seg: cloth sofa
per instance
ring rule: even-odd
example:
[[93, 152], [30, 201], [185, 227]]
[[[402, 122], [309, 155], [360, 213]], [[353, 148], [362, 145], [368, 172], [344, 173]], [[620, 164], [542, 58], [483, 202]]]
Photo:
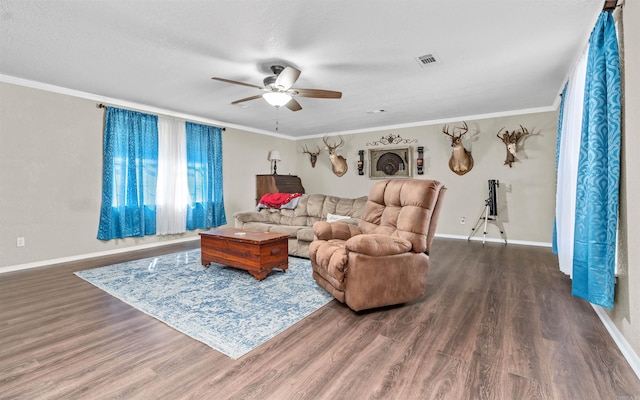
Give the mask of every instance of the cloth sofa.
[[284, 233], [289, 235], [288, 246], [289, 255], [309, 258], [309, 246], [314, 238], [313, 224], [318, 221], [337, 220], [349, 224], [357, 225], [361, 216], [365, 204], [367, 200], [367, 196], [352, 199], [322, 194], [304, 194], [298, 198], [297, 206], [293, 209], [277, 208], [263, 208], [257, 211], [244, 211], [234, 213], [235, 227], [240, 229]]

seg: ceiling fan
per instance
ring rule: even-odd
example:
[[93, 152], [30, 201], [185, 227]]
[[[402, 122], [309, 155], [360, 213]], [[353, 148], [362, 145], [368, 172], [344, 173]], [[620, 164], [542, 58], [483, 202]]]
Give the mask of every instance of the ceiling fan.
[[231, 104], [235, 104], [260, 98], [264, 98], [268, 103], [277, 108], [284, 106], [293, 111], [298, 111], [302, 109], [301, 105], [294, 98], [295, 96], [313, 98], [339, 99], [342, 95], [342, 92], [328, 90], [312, 89], [292, 88], [302, 71], [289, 66], [285, 67], [279, 65], [274, 65], [269, 68], [275, 75], [266, 77], [263, 81], [264, 86], [260, 86], [218, 77], [213, 77], [212, 79], [224, 82], [246, 86], [259, 89], [264, 93], [241, 99], [232, 102]]

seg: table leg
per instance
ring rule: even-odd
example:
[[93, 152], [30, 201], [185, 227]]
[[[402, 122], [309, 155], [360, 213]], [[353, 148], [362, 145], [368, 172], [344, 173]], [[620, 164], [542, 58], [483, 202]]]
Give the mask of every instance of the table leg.
[[254, 271], [256, 270], [249, 270], [250, 274], [256, 279], [260, 281], [261, 280], [263, 280], [267, 276], [270, 271], [266, 270]]

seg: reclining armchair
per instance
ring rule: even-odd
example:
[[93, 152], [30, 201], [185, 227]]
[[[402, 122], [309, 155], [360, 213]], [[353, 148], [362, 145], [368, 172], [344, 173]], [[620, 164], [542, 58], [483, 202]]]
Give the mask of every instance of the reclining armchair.
[[425, 290], [429, 261], [429, 251], [434, 237], [441, 206], [446, 189], [439, 181], [412, 179], [396, 179], [378, 182], [372, 187], [358, 225], [348, 223], [319, 221], [313, 224], [315, 236], [309, 248], [309, 254], [313, 271], [313, 277], [317, 283], [339, 300], [355, 311], [404, 303], [422, 296]]

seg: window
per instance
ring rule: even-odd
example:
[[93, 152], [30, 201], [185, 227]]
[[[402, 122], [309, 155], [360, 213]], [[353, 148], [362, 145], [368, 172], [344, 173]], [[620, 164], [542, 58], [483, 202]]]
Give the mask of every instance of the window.
[[[104, 135], [103, 188], [98, 239], [104, 240], [145, 235], [179, 233], [189, 229], [209, 228], [226, 224], [222, 188], [222, 145], [220, 128], [186, 122], [172, 121], [180, 125], [177, 130], [170, 128], [168, 137], [164, 127], [165, 119], [159, 121], [157, 116], [107, 106]], [[159, 141], [159, 122], [163, 131]], [[178, 154], [186, 148], [186, 154]], [[184, 135], [184, 140], [180, 139], [179, 135]]]

